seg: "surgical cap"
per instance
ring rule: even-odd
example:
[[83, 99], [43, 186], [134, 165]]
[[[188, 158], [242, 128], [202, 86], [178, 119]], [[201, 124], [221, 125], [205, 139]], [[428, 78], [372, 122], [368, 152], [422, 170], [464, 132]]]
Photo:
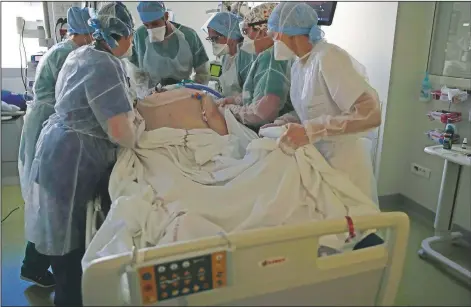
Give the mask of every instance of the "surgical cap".
[[98, 40], [103, 39], [112, 48], [117, 47], [117, 42], [111, 36], [111, 34], [115, 34], [126, 37], [132, 35], [134, 24], [132, 17], [125, 5], [120, 2], [115, 2], [104, 5], [96, 14], [91, 12], [92, 17], [89, 21], [89, 23], [95, 30], [93, 37]]
[[76, 34], [90, 34], [94, 32], [94, 28], [88, 25], [88, 20], [90, 19], [89, 10], [88, 8], [70, 7], [67, 12], [67, 21], [69, 28], [69, 33]]
[[[267, 21], [269, 17], [277, 5], [277, 3], [263, 3], [251, 9], [251, 10], [244, 18], [244, 22], [245, 24], [249, 24], [263, 21]], [[259, 30], [265, 30], [267, 29], [267, 25], [268, 24], [264, 23], [259, 25], [253, 26], [253, 27]]]
[[137, 7], [137, 8], [141, 21], [145, 23], [154, 21], [162, 18], [163, 17], [166, 10], [164, 3], [160, 1], [144, 1], [139, 3]]
[[318, 16], [313, 7], [305, 3], [297, 2], [283, 2], [276, 7], [270, 16], [268, 22], [268, 28], [270, 32], [276, 32], [288, 35], [288, 36], [303, 35], [309, 35], [310, 42], [317, 42], [323, 38], [323, 32], [318, 25]]
[[218, 12], [211, 20], [208, 24], [207, 28], [210, 28], [224, 36], [231, 39], [238, 40], [243, 37], [240, 31], [239, 24], [242, 20], [242, 18], [232, 13], [226, 12]]

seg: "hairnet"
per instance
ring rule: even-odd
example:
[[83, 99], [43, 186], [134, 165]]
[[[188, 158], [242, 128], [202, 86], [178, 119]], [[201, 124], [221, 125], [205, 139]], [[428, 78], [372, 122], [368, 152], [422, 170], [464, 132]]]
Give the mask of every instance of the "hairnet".
[[268, 24], [269, 31], [282, 33], [289, 36], [302, 35], [309, 35], [310, 42], [317, 42], [323, 38], [323, 32], [318, 25], [318, 16], [315, 10], [308, 4], [299, 2], [283, 2], [277, 6], [269, 17]]
[[117, 42], [111, 36], [111, 34], [118, 34], [116, 35], [127, 37], [131, 35], [133, 31], [134, 23], [131, 15], [125, 5], [120, 2], [115, 2], [104, 5], [96, 14], [94, 11], [90, 11], [91, 18], [88, 23], [95, 29], [93, 37], [98, 40], [103, 39], [112, 48], [117, 47]]
[[242, 20], [242, 18], [232, 13], [226, 12], [217, 12], [214, 16], [209, 22], [207, 27], [212, 29], [228, 38], [236, 40], [243, 38], [239, 28], [239, 24]]
[[89, 10], [88, 8], [70, 7], [67, 12], [67, 22], [69, 26], [69, 33], [76, 34], [90, 34], [94, 32], [94, 28], [88, 25], [88, 20], [90, 19]]
[[[244, 18], [244, 23], [248, 25], [252, 23], [267, 21], [269, 17], [277, 5], [277, 3], [265, 3], [258, 5], [251, 9], [251, 10]], [[265, 30], [267, 29], [267, 25], [266, 23], [262, 23], [262, 24], [254, 26], [253, 27], [259, 30]]]
[[164, 3], [160, 1], [142, 1], [138, 3], [137, 9], [138, 13], [142, 22], [151, 22], [162, 18], [163, 17], [166, 10]]

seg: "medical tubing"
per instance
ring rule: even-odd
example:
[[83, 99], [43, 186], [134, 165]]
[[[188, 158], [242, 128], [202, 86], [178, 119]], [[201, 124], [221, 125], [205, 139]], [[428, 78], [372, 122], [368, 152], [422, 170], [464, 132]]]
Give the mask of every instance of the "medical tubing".
[[192, 84], [182, 83], [181, 85], [185, 87], [186, 88], [198, 90], [203, 90], [208, 92], [213, 95], [217, 98], [219, 99], [224, 97], [223, 95], [207, 86], [199, 84], [193, 83]]

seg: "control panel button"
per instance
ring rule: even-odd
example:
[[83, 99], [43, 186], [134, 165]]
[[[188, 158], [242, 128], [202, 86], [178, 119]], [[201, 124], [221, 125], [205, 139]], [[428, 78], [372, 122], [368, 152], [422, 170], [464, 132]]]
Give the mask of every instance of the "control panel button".
[[190, 272], [189, 271], [185, 271], [184, 274], [184, 276], [189, 276], [190, 274]]
[[167, 292], [163, 292], [161, 295], [163, 299], [164, 297], [164, 299], [168, 297], [168, 293]]
[[178, 269], [178, 264], [174, 263], [170, 265], [170, 269], [173, 270], [173, 271]]
[[172, 292], [172, 296], [177, 296], [179, 294], [179, 290], [173, 290]]
[[145, 292], [149, 292], [153, 290], [153, 286], [150, 284], [148, 284], [144, 286], [144, 290]]
[[216, 276], [219, 278], [221, 278], [223, 276], [223, 272], [217, 272]]
[[151, 280], [152, 276], [150, 273], [145, 273], [142, 275], [142, 279], [147, 281], [150, 280]]
[[166, 271], [166, 267], [164, 266], [159, 266], [158, 269], [159, 274], [160, 273], [164, 273]]
[[202, 267], [197, 271], [200, 273], [204, 274], [205, 273], [205, 269]]
[[223, 259], [223, 255], [221, 254], [220, 254], [216, 256], [216, 260], [219, 261], [221, 261]]
[[218, 280], [217, 283], [218, 286], [222, 286], [223, 285], [223, 281], [222, 280]]
[[200, 281], [204, 281], [205, 280], [205, 276], [203, 275], [204, 276], [200, 276], [199, 279]]
[[200, 288], [198, 285], [194, 285], [193, 289], [195, 291], [193, 292], [198, 292]]
[[159, 280], [160, 278], [160, 281], [165, 281], [166, 279], [166, 277], [164, 276], [160, 276]]
[[160, 286], [161, 289], [164, 290], [167, 288], [167, 284], [165, 283], [161, 283]]
[[190, 266], [190, 262], [188, 261], [184, 261], [182, 265], [183, 268], [188, 268]]
[[178, 276], [178, 275], [174, 273], [173, 275], [172, 273], [172, 279], [176, 279]]
[[208, 289], [209, 287], [209, 283], [204, 283], [203, 287], [204, 289]]
[[182, 291], [183, 294], [185, 294], [189, 293], [190, 289], [188, 288], [184, 288]]
[[191, 281], [190, 279], [186, 279], [185, 281], [184, 279], [184, 284], [187, 285], [188, 285], [192, 282]]

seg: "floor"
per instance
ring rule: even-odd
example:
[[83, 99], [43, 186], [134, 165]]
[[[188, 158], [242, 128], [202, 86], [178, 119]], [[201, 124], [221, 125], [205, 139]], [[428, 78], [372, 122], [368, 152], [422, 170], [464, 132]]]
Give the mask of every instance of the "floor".
[[[438, 266], [420, 259], [417, 255], [421, 240], [433, 234], [432, 224], [411, 216], [411, 228], [408, 252], [402, 282], [396, 301], [396, 305], [403, 306], [471, 306], [471, 286]], [[2, 204], [1, 211], [3, 220], [10, 211], [18, 207], [1, 225], [2, 244], [1, 249], [2, 277], [1, 288], [2, 299], [0, 305], [31, 306], [52, 306], [53, 291], [35, 287], [19, 279], [19, 273], [25, 247], [24, 238], [23, 202], [20, 193], [19, 187], [10, 186], [2, 188], [1, 198]], [[453, 252], [453, 257], [469, 263], [469, 251], [457, 247]]]

